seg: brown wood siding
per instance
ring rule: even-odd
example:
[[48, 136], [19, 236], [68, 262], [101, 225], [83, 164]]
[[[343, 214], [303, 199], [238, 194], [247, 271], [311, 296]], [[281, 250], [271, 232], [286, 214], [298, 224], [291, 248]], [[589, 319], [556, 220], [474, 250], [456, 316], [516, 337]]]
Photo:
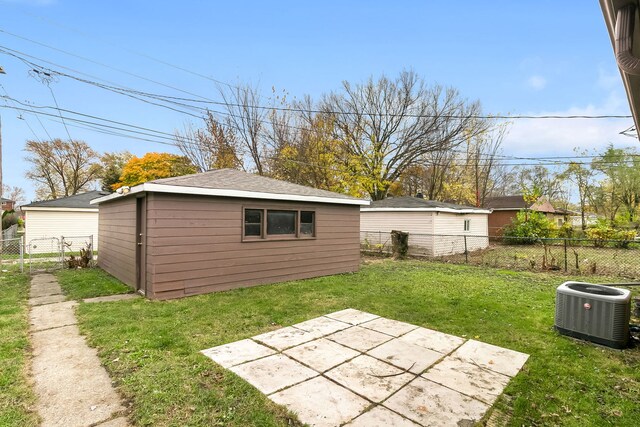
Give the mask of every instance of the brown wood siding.
[[123, 282], [135, 289], [136, 283], [136, 235], [136, 200], [134, 196], [113, 201], [109, 201], [99, 205], [99, 239], [101, 243], [98, 259], [98, 265], [103, 269]]
[[488, 215], [488, 226], [489, 236], [496, 237], [503, 235], [503, 230], [505, 226], [509, 225], [516, 216], [519, 210], [496, 210]]
[[[360, 263], [359, 242], [359, 206], [334, 205], [313, 203], [269, 201], [156, 193], [150, 193], [147, 199], [147, 278], [149, 285], [148, 297], [165, 299], [270, 283], [348, 272], [357, 271]], [[310, 239], [242, 241], [242, 207], [277, 209], [314, 210], [316, 214], [316, 238]]]

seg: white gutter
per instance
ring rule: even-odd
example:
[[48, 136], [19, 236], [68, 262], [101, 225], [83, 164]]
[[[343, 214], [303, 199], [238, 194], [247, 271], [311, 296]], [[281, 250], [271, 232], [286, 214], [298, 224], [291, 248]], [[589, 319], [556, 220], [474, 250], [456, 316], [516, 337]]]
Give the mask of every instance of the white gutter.
[[150, 183], [145, 183], [132, 188], [125, 194], [114, 193], [107, 196], [92, 200], [89, 204], [98, 204], [106, 201], [141, 192], [148, 192], [167, 193], [197, 195], [240, 198], [260, 199], [309, 202], [339, 204], [367, 206], [371, 203], [369, 201], [360, 199], [347, 199], [327, 197], [272, 193], [238, 190], [216, 189], [197, 187], [179, 186]]
[[22, 206], [21, 209], [23, 211], [51, 211], [62, 212], [60, 211], [69, 212], [98, 212], [98, 208], [83, 208], [61, 207], [36, 207]]
[[462, 209], [443, 208], [439, 207], [435, 207], [433, 208], [361, 208], [361, 212], [440, 212], [460, 214], [490, 214], [493, 210], [468, 208]]

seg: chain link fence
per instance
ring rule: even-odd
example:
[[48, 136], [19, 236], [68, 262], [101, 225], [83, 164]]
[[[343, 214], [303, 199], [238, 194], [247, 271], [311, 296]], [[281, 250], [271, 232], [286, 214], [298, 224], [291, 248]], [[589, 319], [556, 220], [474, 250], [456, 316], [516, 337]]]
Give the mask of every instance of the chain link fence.
[[24, 272], [24, 247], [22, 243], [22, 238], [11, 238], [9, 239], [2, 239], [0, 242], [0, 269], [3, 273], [12, 272]]
[[64, 268], [81, 268], [94, 267], [96, 263], [96, 257], [93, 247], [94, 240], [92, 235], [86, 236], [69, 236], [38, 238], [25, 242], [23, 237], [0, 240], [0, 266], [2, 272], [22, 272], [26, 270], [30, 273], [48, 272]]
[[94, 240], [92, 234], [87, 236], [63, 236], [61, 240], [62, 246], [62, 257], [65, 263], [65, 267], [72, 268], [86, 268], [95, 266], [94, 244]]
[[[617, 276], [635, 280], [640, 279], [640, 240], [617, 240], [560, 238], [530, 239], [502, 237], [492, 237], [484, 235], [454, 235], [409, 233], [409, 256], [428, 258], [451, 263], [462, 263], [518, 270], [549, 271], [557, 271], [572, 274]], [[373, 255], [388, 255], [392, 253], [390, 233], [371, 231], [361, 231], [360, 241], [362, 253]]]

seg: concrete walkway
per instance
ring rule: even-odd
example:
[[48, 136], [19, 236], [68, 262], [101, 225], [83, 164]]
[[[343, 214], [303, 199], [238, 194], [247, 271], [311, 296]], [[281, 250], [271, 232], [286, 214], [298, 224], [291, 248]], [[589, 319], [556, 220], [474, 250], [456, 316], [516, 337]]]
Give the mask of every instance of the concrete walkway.
[[31, 369], [37, 401], [36, 409], [42, 420], [42, 426], [89, 427], [89, 426], [120, 427], [129, 426], [124, 415], [125, 409], [105, 369], [101, 366], [96, 350], [88, 346], [79, 331], [74, 311], [76, 301], [66, 301], [56, 278], [50, 274], [40, 274], [32, 277], [29, 303], [32, 307], [30, 311], [30, 327], [33, 356]]

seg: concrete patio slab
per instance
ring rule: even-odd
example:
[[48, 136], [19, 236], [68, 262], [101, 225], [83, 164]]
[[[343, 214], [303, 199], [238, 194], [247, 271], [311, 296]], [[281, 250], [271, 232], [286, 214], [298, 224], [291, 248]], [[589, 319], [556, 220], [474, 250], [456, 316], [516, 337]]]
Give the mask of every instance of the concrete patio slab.
[[400, 337], [399, 339], [410, 343], [445, 354], [447, 354], [463, 344], [466, 341], [462, 338], [425, 328], [420, 327]]
[[391, 336], [368, 329], [357, 326], [355, 326], [335, 333], [326, 337], [326, 338], [353, 349], [364, 352], [394, 338]]
[[60, 294], [50, 295], [31, 298], [28, 300], [29, 305], [34, 306], [63, 302], [66, 300], [65, 296]]
[[418, 377], [385, 402], [384, 406], [424, 426], [451, 426], [474, 425], [473, 423], [479, 421], [489, 408], [486, 404], [455, 391], [422, 378]]
[[341, 321], [353, 325], [357, 325], [374, 319], [380, 317], [374, 314], [369, 313], [349, 308], [344, 310], [343, 310], [326, 315], [327, 317]]
[[451, 357], [447, 357], [441, 362], [422, 375], [425, 378], [444, 386], [486, 403], [490, 405], [493, 404], [509, 381], [509, 377], [461, 360]]
[[414, 378], [413, 374], [405, 373], [400, 369], [366, 355], [362, 355], [331, 370], [325, 373], [326, 376], [358, 394], [374, 402], [380, 402], [399, 389]]
[[499, 373], [512, 377], [516, 375], [520, 370], [529, 357], [527, 354], [481, 342], [473, 340], [469, 340], [451, 355], [465, 361], [470, 362]]
[[83, 302], [88, 303], [111, 302], [116, 301], [120, 301], [133, 299], [137, 299], [142, 298], [140, 294], [131, 293], [127, 294], [121, 294], [113, 295], [98, 297], [84, 299]]
[[347, 309], [234, 343], [201, 351], [206, 355], [236, 373], [278, 403], [297, 413], [300, 420], [313, 426], [387, 427], [409, 427], [439, 425], [468, 426], [481, 419], [510, 380], [526, 361], [528, 355], [447, 334], [353, 309]]
[[281, 351], [304, 343], [320, 337], [323, 335], [318, 332], [309, 332], [293, 327], [286, 327], [273, 331], [269, 332], [253, 337], [254, 340]]
[[230, 370], [252, 384], [259, 390], [265, 394], [270, 394], [318, 375], [318, 373], [289, 358], [281, 354], [277, 354], [271, 356], [231, 367]]
[[419, 374], [443, 358], [443, 354], [425, 348], [399, 339], [393, 339], [367, 352], [367, 354], [391, 364], [404, 370], [407, 370], [415, 374]]
[[321, 338], [284, 351], [285, 354], [297, 360], [319, 372], [324, 372], [342, 363], [359, 355], [360, 353], [329, 340]]
[[370, 329], [396, 337], [406, 334], [408, 332], [418, 328], [418, 326], [390, 319], [384, 318], [378, 318], [361, 324], [359, 326]]
[[313, 319], [293, 325], [293, 327], [309, 332], [314, 333], [318, 333], [323, 336], [328, 335], [333, 333], [347, 328], [351, 326], [351, 325], [340, 321], [325, 317], [319, 317], [314, 319]]
[[243, 340], [215, 347], [201, 351], [201, 353], [208, 357], [220, 365], [226, 368], [271, 355], [277, 353], [273, 350], [248, 339]]
[[74, 308], [78, 304], [74, 301], [69, 301], [61, 303], [43, 305], [33, 307], [29, 313], [30, 318], [31, 330], [35, 332], [48, 329], [77, 324], [77, 320], [74, 313]]
[[370, 403], [361, 397], [323, 377], [316, 377], [274, 394], [269, 397], [278, 404], [284, 405], [292, 411], [296, 413], [301, 421], [311, 426], [322, 427], [332, 427], [341, 425], [359, 415]]
[[377, 406], [361, 415], [356, 419], [345, 425], [345, 427], [420, 427], [419, 425], [381, 406]]

